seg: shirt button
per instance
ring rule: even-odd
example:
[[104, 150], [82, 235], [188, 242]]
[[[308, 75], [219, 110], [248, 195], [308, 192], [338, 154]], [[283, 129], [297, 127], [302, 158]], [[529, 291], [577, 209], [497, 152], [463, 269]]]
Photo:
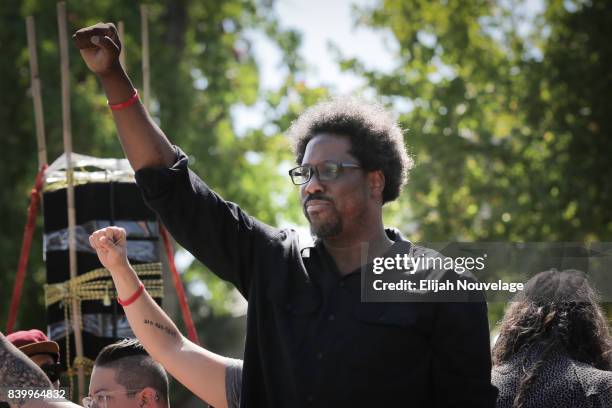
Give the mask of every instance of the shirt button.
[[314, 402], [314, 397], [312, 395], [308, 395], [307, 397], [307, 401], [310, 405], [311, 404]]
[[318, 352], [316, 356], [317, 360], [321, 360], [323, 358], [323, 354], [322, 352]]
[[329, 322], [330, 321], [334, 321], [335, 320], [335, 316], [334, 314], [330, 314], [328, 317]]
[[339, 286], [343, 288], [346, 286], [345, 281], [340, 281]]

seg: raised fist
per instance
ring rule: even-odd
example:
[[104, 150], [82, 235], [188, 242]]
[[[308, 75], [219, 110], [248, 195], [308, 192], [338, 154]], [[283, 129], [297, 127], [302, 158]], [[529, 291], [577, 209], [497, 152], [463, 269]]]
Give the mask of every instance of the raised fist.
[[104, 267], [111, 271], [111, 273], [115, 269], [129, 266], [126, 248], [126, 232], [123, 228], [117, 227], [108, 227], [96, 231], [88, 238], [91, 245], [96, 251], [100, 261]]
[[95, 73], [102, 76], [112, 72], [120, 68], [119, 57], [121, 50], [121, 45], [116, 27], [111, 23], [100, 23], [80, 29], [72, 36], [76, 46], [80, 49], [81, 56], [90, 70]]

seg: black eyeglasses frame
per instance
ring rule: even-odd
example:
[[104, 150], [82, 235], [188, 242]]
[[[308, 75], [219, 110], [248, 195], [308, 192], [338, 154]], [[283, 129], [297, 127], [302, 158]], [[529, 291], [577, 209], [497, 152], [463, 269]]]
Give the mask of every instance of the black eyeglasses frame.
[[[289, 170], [288, 173], [294, 185], [303, 185], [308, 183], [312, 178], [314, 174], [316, 174], [318, 181], [332, 181], [338, 178], [342, 173], [344, 169], [351, 168], [362, 168], [362, 166], [358, 164], [352, 163], [339, 163], [331, 161], [326, 161], [316, 165], [312, 165], [308, 164], [295, 167]], [[325, 165], [332, 165], [336, 166], [335, 172], [335, 176], [331, 178], [324, 177], [323, 180], [320, 176], [320, 171], [319, 167]], [[296, 183], [294, 173], [297, 170], [303, 168], [308, 169], [309, 174], [305, 182], [300, 183]]]

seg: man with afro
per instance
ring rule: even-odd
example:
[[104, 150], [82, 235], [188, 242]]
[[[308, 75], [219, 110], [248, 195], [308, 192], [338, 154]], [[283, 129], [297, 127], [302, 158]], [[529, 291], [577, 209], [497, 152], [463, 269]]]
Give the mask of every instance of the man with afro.
[[[375, 258], [412, 245], [397, 230], [384, 228], [382, 217], [383, 205], [398, 197], [413, 163], [406, 151], [401, 129], [382, 107], [347, 98], [322, 102], [303, 113], [287, 132], [295, 147], [296, 165], [290, 172], [288, 182], [298, 186], [303, 212], [316, 239], [309, 247], [300, 244], [296, 231], [271, 227], [245, 213], [237, 204], [224, 200], [188, 168], [187, 155], [171, 143], [138, 100], [134, 87], [118, 61], [121, 45], [114, 25], [101, 23], [79, 30], [73, 37], [87, 66], [98, 76], [106, 93], [124, 150], [136, 174], [136, 180], [149, 206], [156, 211], [175, 239], [219, 277], [232, 283], [249, 302], [240, 407], [493, 407], [497, 390], [490, 384], [490, 355], [486, 306], [485, 302], [361, 302], [361, 278], [363, 267]], [[186, 365], [198, 364], [178, 347], [167, 358]], [[107, 237], [113, 242], [115, 231], [109, 228]]]

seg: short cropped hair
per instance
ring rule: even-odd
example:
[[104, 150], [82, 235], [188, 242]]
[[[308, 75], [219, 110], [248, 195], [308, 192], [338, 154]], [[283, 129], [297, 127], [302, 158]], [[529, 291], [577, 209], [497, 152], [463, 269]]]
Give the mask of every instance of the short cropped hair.
[[137, 390], [149, 387], [154, 389], [160, 393], [161, 400], [167, 402], [169, 385], [167, 374], [163, 367], [148, 354], [141, 343], [136, 339], [125, 339], [109, 345], [108, 345], [101, 350], [96, 359], [94, 365], [100, 367], [111, 368], [115, 370], [115, 381], [119, 384], [123, 385], [127, 390]]
[[287, 135], [291, 141], [298, 165], [302, 163], [306, 147], [310, 140], [319, 134], [326, 133], [347, 137], [351, 144], [350, 153], [359, 161], [361, 166], [367, 171], [381, 170], [385, 178], [385, 185], [382, 196], [383, 204], [396, 199], [399, 195], [403, 186], [407, 180], [409, 171], [413, 166], [413, 161], [406, 151], [402, 131], [391, 115], [382, 105], [375, 103], [369, 103], [355, 98], [341, 97], [321, 102], [308, 109], [295, 120], [287, 131]]

